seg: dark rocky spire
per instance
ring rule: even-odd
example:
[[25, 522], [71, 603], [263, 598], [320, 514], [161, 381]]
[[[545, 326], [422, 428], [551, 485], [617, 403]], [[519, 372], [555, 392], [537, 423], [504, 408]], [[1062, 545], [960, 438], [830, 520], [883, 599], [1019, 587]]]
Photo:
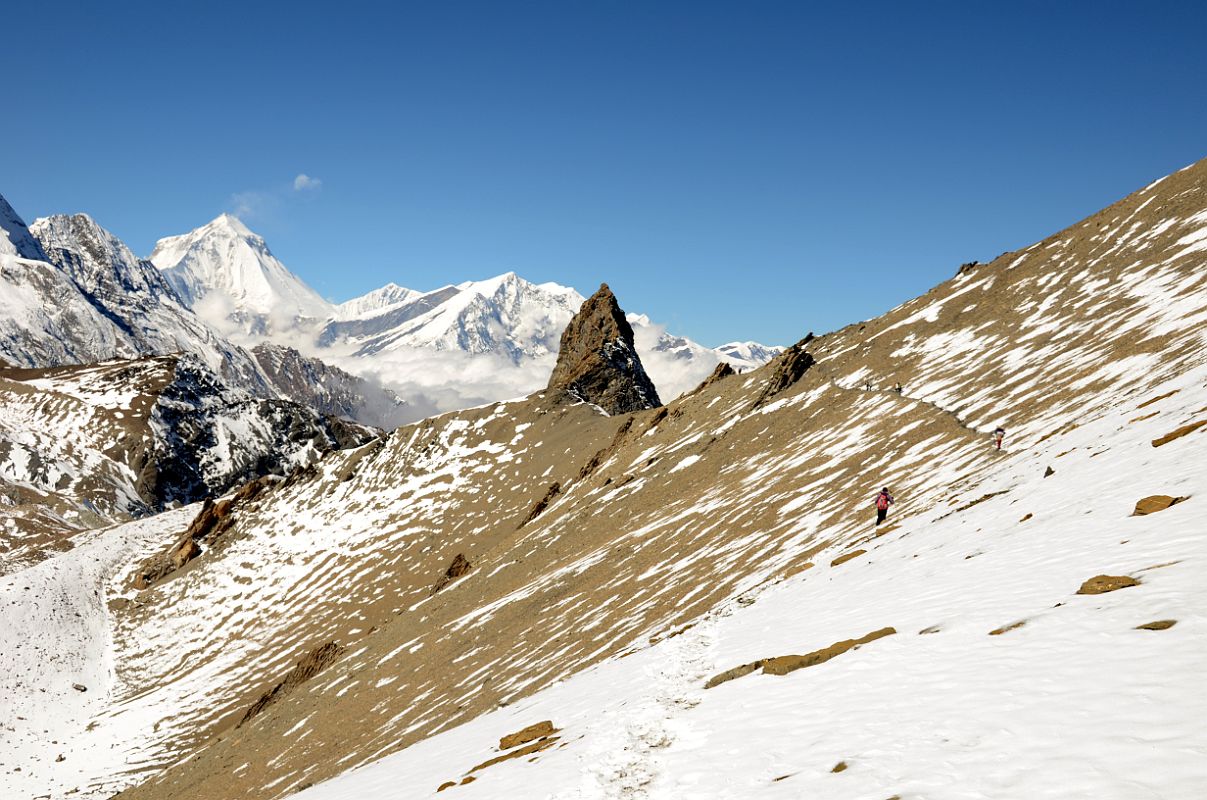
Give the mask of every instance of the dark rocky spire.
[[611, 415], [620, 414], [661, 406], [655, 386], [646, 373], [635, 349], [632, 329], [607, 284], [602, 284], [599, 290], [587, 299], [562, 334], [558, 361], [548, 385], [548, 391], [555, 402], [583, 401], [598, 405]]

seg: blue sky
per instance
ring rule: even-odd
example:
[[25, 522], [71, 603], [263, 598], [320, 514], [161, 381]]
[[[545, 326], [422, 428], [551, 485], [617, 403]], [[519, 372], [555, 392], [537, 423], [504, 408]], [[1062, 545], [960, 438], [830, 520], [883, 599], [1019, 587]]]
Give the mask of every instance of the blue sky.
[[[532, 280], [565, 282], [587, 293], [606, 280], [623, 303], [709, 345], [742, 338], [782, 344], [879, 313], [951, 276], [962, 261], [985, 260], [1040, 239], [1207, 153], [1207, 12], [1200, 3], [786, 3], [750, 2], [229, 3], [23, 3], [5, 10], [6, 111], [0, 190], [25, 217], [84, 210], [145, 256], [157, 238], [190, 230], [224, 211], [238, 211], [287, 265], [329, 298], [341, 301], [391, 280], [420, 290], [513, 270]], [[297, 175], [318, 183], [295, 189]]]

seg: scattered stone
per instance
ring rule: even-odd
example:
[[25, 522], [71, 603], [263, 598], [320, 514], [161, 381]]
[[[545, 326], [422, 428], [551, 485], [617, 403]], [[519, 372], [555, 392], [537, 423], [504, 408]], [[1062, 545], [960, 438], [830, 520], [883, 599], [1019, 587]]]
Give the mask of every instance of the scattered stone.
[[1045, 470], [1043, 477], [1046, 478], [1051, 476], [1055, 474], [1055, 472], [1049, 465]]
[[845, 761], [840, 761], [831, 769], [831, 773], [839, 773], [844, 771], [849, 767]]
[[1101, 574], [1086, 580], [1076, 592], [1080, 595], [1093, 595], [1111, 592], [1121, 589], [1140, 585], [1140, 581], [1129, 576], [1112, 576]]
[[632, 328], [607, 285], [603, 283], [597, 292], [585, 301], [577, 314], [573, 317], [561, 336], [558, 360], [549, 382], [547, 392], [556, 404], [585, 402], [597, 405], [610, 415], [629, 413], [662, 405], [653, 383], [646, 373], [635, 348]]
[[1028, 513], [1022, 517], [1019, 521], [1020, 523], [1025, 522], [1033, 518], [1033, 514], [1032, 513]]
[[72, 686], [73, 689], [80, 692], [87, 692], [87, 686], [77, 683], [73, 683]]
[[1159, 447], [1169, 442], [1187, 435], [1207, 425], [1207, 420], [1201, 420], [1181, 427], [1167, 434], [1151, 441], [1153, 447]]
[[472, 565], [462, 553], [457, 553], [443, 575], [437, 580], [430, 590], [429, 596], [433, 596], [447, 586], [449, 583], [462, 577], [472, 570]]
[[1176, 620], [1168, 619], [1166, 620], [1159, 620], [1143, 624], [1136, 627], [1139, 630], [1150, 630], [1155, 631], [1166, 630], [1173, 627], [1177, 622]]
[[441, 792], [449, 788], [454, 787], [458, 785], [456, 781], [446, 781], [439, 786], [436, 791]]
[[919, 631], [919, 635], [933, 634], [941, 631], [941, 626], [937, 625], [932, 625]]
[[61, 754], [60, 754], [56, 757], [55, 762], [58, 763], [65, 761], [65, 755]]
[[1132, 516], [1141, 516], [1164, 510], [1188, 499], [1188, 497], [1175, 497], [1164, 495], [1154, 495], [1139, 500], [1136, 504]]
[[832, 560], [830, 567], [835, 567], [850, 560], [866, 553], [867, 551], [863, 549], [859, 549], [854, 551], [844, 554]]
[[476, 776], [467, 775], [460, 781], [460, 785], [466, 785], [473, 782], [477, 780]]
[[505, 750], [544, 737], [550, 736], [558, 731], [550, 720], [545, 720], [534, 724], [514, 733], [501, 737], [499, 744], [499, 750]]
[[1020, 628], [1026, 624], [1026, 620], [1021, 620], [998, 628], [994, 630], [990, 631], [989, 635], [1001, 635], [1007, 632]]
[[241, 727], [273, 703], [281, 699], [299, 686], [318, 674], [337, 660], [346, 649], [333, 640], [310, 651], [287, 674], [284, 679], [262, 695], [245, 713], [236, 726]]

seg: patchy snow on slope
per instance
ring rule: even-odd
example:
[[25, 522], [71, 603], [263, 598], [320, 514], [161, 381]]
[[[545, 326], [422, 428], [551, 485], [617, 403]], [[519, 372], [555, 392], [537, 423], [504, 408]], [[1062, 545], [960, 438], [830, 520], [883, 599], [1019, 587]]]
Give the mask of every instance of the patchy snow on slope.
[[[301, 793], [302, 800], [345, 800], [389, 794], [426, 798], [451, 781], [441, 798], [688, 798], [1080, 797], [1197, 800], [1207, 784], [1207, 695], [1200, 690], [1202, 659], [1207, 650], [1207, 539], [1200, 535], [1200, 504], [1207, 495], [1207, 467], [1201, 435], [1154, 448], [1150, 441], [1176, 420], [1202, 417], [1207, 370], [1201, 368], [1152, 391], [1179, 391], [1159, 404], [1159, 420], [1129, 423], [1135, 412], [1131, 405], [1009, 461], [969, 494], [994, 495], [961, 513], [912, 519], [847, 563], [819, 567], [718, 608], [681, 635], [581, 673], [544, 691]], [[786, 676], [752, 673], [706, 690], [708, 678], [756, 659], [815, 651], [892, 626], [896, 632]], [[559, 729], [548, 750], [473, 770], [501, 753], [495, 745], [500, 737], [547, 718]], [[1083, 581], [1100, 574], [1132, 576], [1140, 585], [1097, 596], [1076, 594]], [[1134, 501], [1153, 493], [1191, 498], [1157, 514], [1130, 516]], [[1177, 620], [1166, 631], [1137, 628], [1160, 620]], [[1043, 478], [1044, 465], [1060, 458], [1055, 476]]]

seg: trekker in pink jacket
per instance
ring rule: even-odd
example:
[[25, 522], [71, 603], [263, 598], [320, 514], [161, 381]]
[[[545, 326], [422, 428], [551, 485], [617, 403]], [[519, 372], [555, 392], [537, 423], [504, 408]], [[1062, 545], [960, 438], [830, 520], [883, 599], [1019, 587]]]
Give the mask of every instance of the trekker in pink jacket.
[[877, 512], [876, 526], [885, 521], [887, 515], [888, 507], [895, 502], [894, 498], [890, 495], [886, 486], [875, 496], [874, 500]]

